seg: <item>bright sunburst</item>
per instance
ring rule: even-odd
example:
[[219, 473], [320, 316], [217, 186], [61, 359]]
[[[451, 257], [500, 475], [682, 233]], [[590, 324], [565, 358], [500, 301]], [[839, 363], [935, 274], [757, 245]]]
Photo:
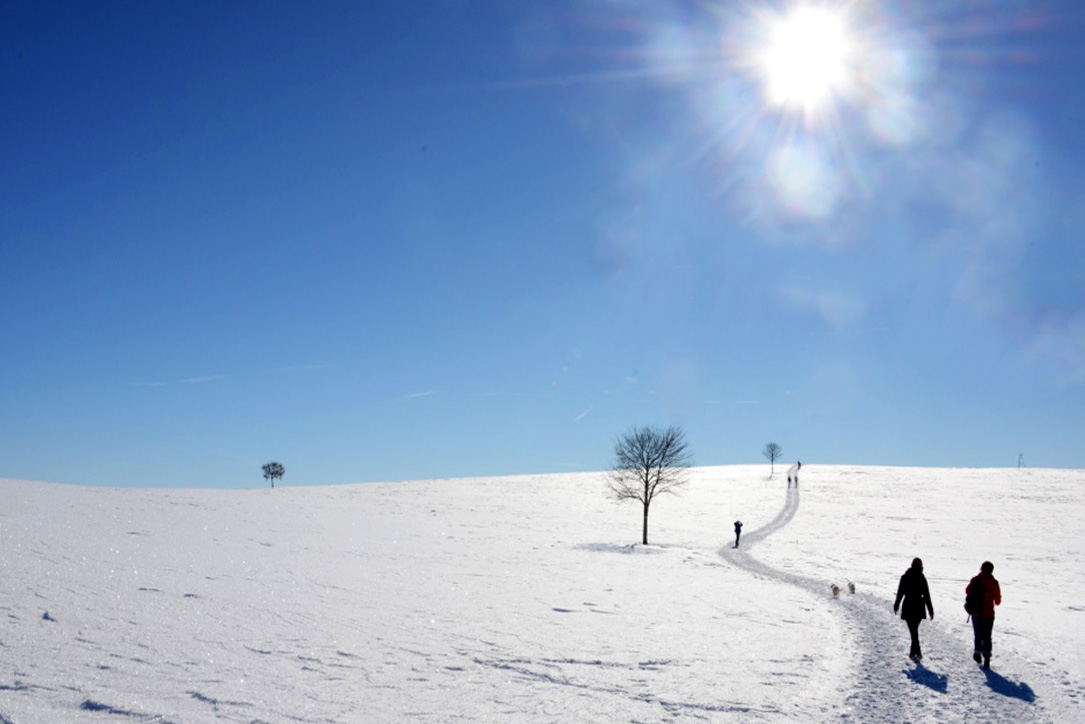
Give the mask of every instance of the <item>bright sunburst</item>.
[[808, 114], [815, 113], [831, 99], [834, 93], [843, 90], [847, 80], [848, 61], [852, 50], [843, 15], [823, 7], [806, 6], [796, 8], [785, 16], [775, 19], [770, 30], [769, 44], [761, 58], [767, 100], [773, 104], [785, 107], [800, 109]]

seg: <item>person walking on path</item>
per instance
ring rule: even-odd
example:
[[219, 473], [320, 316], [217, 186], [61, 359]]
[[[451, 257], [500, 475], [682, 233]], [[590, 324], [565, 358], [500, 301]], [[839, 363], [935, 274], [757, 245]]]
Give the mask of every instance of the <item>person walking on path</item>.
[[740, 520], [736, 520], [734, 524], [735, 538], [735, 543], [734, 547], [737, 548], [739, 547], [739, 541], [743, 524]]
[[793, 481], [796, 488], [798, 487], [799, 479], [799, 471], [802, 466], [801, 461], [789, 468], [787, 475], [788, 487], [790, 488]]
[[917, 663], [922, 659], [922, 655], [918, 631], [920, 622], [927, 617], [928, 612], [933, 622], [934, 614], [928, 583], [923, 573], [923, 562], [917, 557], [912, 560], [910, 568], [901, 576], [893, 608], [894, 613], [900, 612], [902, 618], [907, 624], [911, 638], [910, 658]]
[[985, 669], [989, 669], [992, 650], [992, 635], [996, 606], [1001, 604], [1001, 592], [999, 583], [993, 576], [993, 563], [986, 561], [981, 564], [980, 573], [971, 579], [966, 588], [966, 604], [972, 599], [978, 600], [978, 611], [970, 613], [974, 632], [974, 650], [973, 659]]

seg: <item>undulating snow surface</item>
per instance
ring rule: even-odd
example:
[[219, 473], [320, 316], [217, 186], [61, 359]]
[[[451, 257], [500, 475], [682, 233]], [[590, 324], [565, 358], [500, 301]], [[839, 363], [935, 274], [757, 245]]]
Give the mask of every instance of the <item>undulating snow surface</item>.
[[[698, 467], [681, 495], [657, 498], [650, 513], [650, 546], [640, 546], [640, 508], [608, 501], [601, 473], [237, 491], [100, 489], [0, 480], [0, 724], [52, 724], [60, 722], [477, 722], [1085, 722], [1085, 472], [1060, 470], [883, 468], [803, 465], [801, 488], [789, 490], [780, 469], [770, 480], [768, 466]], [[982, 671], [971, 660], [971, 630], [962, 611], [964, 586], [985, 558], [994, 561], [1005, 599], [995, 622], [993, 670]], [[908, 631], [890, 609], [898, 578], [916, 555], [923, 557], [937, 616], [921, 626], [925, 658], [920, 667], [907, 660]], [[742, 547], [734, 549], [732, 523], [744, 520]], [[834, 599], [829, 585], [857, 585]]]

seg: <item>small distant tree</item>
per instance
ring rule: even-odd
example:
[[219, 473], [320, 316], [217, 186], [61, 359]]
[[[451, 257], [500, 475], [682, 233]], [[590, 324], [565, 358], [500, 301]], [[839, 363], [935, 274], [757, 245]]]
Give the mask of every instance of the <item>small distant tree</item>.
[[609, 475], [609, 487], [611, 496], [619, 503], [625, 500], [635, 500], [641, 503], [643, 510], [642, 543], [648, 545], [648, 521], [650, 505], [659, 493], [673, 492], [687, 482], [687, 473], [692, 461], [683, 429], [677, 425], [666, 428], [648, 427], [634, 427], [616, 440], [615, 447], [616, 461]]
[[782, 450], [781, 446], [774, 442], [768, 442], [763, 450], [763, 454], [770, 462], [770, 479], [774, 473], [774, 463], [782, 457]]
[[285, 467], [281, 464], [277, 462], [269, 462], [262, 466], [263, 475], [265, 479], [270, 481], [272, 489], [274, 488], [275, 480], [283, 477], [285, 473]]

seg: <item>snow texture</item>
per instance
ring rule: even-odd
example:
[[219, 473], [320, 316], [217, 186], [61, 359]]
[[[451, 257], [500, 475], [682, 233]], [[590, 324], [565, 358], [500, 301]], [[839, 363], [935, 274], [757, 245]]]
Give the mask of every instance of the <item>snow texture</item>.
[[[1085, 549], [1081, 470], [883, 468], [804, 465], [802, 489], [791, 488], [759, 466], [698, 467], [681, 495], [660, 497], [651, 505], [650, 546], [639, 545], [640, 506], [617, 506], [606, 498], [604, 475], [596, 473], [237, 491], [101, 489], [0, 480], [0, 724], [104, 723], [453, 722], [1015, 722], [1085, 722]], [[963, 611], [964, 587], [984, 559], [992, 560], [1005, 595], [995, 623], [993, 669], [983, 671], [971, 660], [971, 630]], [[897, 580], [916, 555], [923, 557], [937, 617], [920, 628], [925, 658], [920, 666], [909, 661], [907, 628], [891, 611]], [[747, 523], [740, 548], [734, 548], [732, 520]]]

